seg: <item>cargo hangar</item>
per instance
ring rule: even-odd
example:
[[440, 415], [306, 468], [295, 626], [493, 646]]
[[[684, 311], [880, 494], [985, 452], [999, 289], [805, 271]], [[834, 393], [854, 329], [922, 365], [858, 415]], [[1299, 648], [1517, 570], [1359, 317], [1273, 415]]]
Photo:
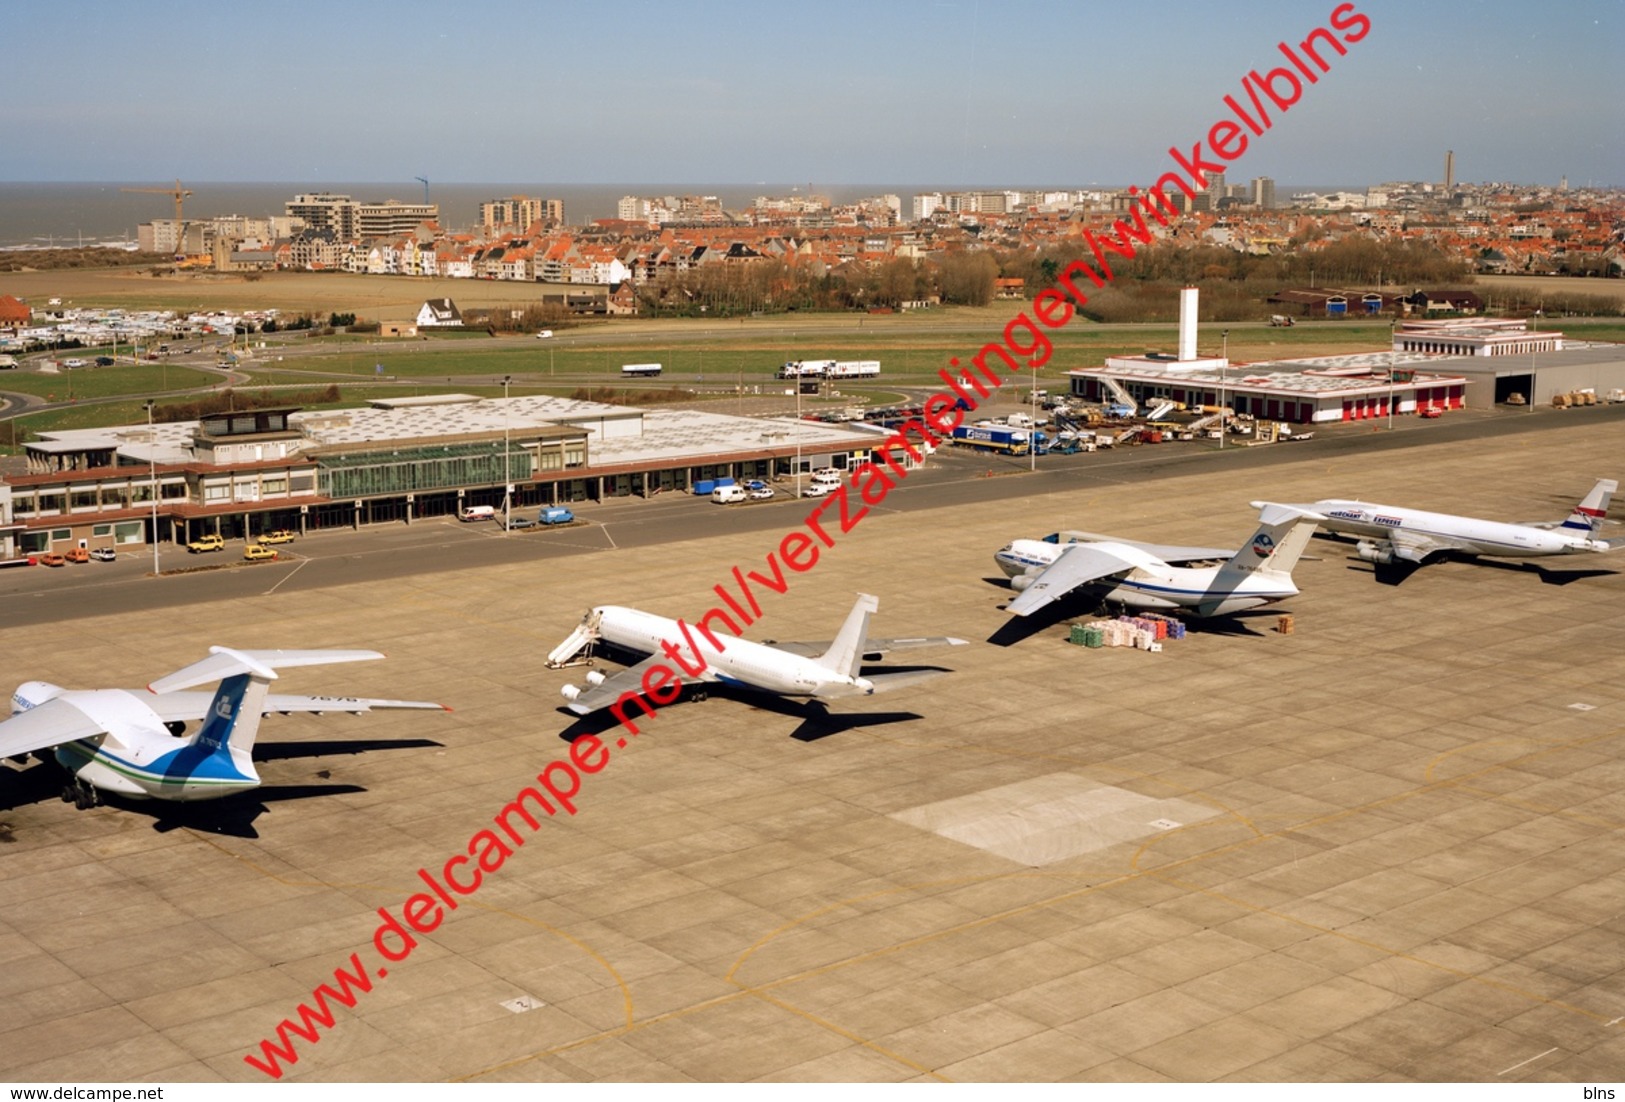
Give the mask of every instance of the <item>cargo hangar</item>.
[[1170, 401], [1189, 407], [1231, 407], [1236, 413], [1301, 424], [1353, 421], [1508, 404], [1563, 405], [1569, 396], [1589, 393], [1594, 401], [1625, 384], [1625, 345], [1566, 341], [1562, 332], [1530, 329], [1524, 319], [1472, 318], [1432, 319], [1401, 322], [1395, 327], [1390, 350], [1234, 364], [1224, 356], [1200, 356], [1196, 350], [1196, 293], [1188, 287], [1181, 295], [1179, 353], [1107, 358], [1103, 366], [1069, 371], [1071, 394], [1088, 402], [1110, 402], [1115, 398], [1147, 407]]
[[752, 418], [688, 408], [637, 408], [549, 396], [497, 398], [449, 394], [411, 398], [384, 398], [354, 409], [265, 408], [208, 415], [197, 421], [44, 432], [26, 447], [27, 472], [0, 481], [0, 538], [7, 556], [82, 548], [140, 546], [156, 540], [183, 543], [206, 532], [239, 539], [280, 528], [304, 531], [452, 515], [475, 504], [502, 507], [505, 487], [511, 487], [510, 508], [688, 491], [696, 482], [721, 477], [774, 479], [821, 467], [849, 468], [865, 459], [878, 439], [870, 432], [790, 418]]

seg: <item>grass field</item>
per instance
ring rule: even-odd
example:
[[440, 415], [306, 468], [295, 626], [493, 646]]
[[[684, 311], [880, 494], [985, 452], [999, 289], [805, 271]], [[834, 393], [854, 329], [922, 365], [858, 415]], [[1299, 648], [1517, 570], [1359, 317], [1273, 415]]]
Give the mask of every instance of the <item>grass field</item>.
[[[480, 334], [444, 334], [429, 340], [391, 340], [348, 334], [319, 338], [266, 335], [266, 349], [238, 365], [253, 387], [308, 388], [334, 381], [344, 387], [343, 405], [383, 395], [421, 395], [451, 390], [484, 395], [501, 394], [500, 378], [511, 375], [525, 393], [569, 394], [582, 385], [617, 385], [624, 363], [661, 362], [667, 383], [698, 388], [703, 398], [729, 393], [735, 384], [775, 392], [786, 385], [774, 377], [785, 360], [872, 359], [882, 362], [882, 385], [928, 386], [955, 356], [965, 364], [1029, 304], [999, 301], [983, 308], [948, 308], [891, 315], [797, 314], [727, 319], [601, 319], [558, 329], [555, 341], [539, 342], [525, 334], [491, 340]], [[0, 292], [38, 301], [59, 296], [69, 305], [167, 309], [266, 308], [326, 315], [333, 310], [386, 321], [410, 319], [426, 297], [450, 297], [464, 306], [518, 305], [537, 301], [536, 284], [283, 272], [252, 278], [204, 273], [160, 276], [127, 270], [0, 273]], [[132, 398], [21, 417], [18, 431], [128, 423], [144, 419], [139, 396], [216, 382], [213, 376], [180, 366], [152, 364], [96, 369], [50, 375], [21, 370], [0, 375], [0, 387], [54, 401]], [[1387, 321], [1303, 321], [1291, 328], [1272, 328], [1256, 323], [1202, 324], [1200, 354], [1218, 356], [1223, 346], [1234, 364], [1385, 349], [1390, 341]], [[1040, 385], [1061, 389], [1068, 370], [1099, 365], [1105, 357], [1176, 349], [1177, 327], [1171, 324], [1100, 325], [1076, 319], [1050, 334], [1054, 354], [1036, 377]], [[1539, 327], [1564, 330], [1573, 339], [1625, 341], [1625, 319], [1545, 319]], [[1530, 289], [1625, 296], [1625, 282], [1503, 277]], [[895, 395], [864, 389], [875, 401], [891, 400]]]

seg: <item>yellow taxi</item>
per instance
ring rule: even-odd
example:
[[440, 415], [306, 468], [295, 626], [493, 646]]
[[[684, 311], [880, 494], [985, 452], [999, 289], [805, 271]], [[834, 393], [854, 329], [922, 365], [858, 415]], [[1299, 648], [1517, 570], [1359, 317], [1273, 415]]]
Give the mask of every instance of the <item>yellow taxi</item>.
[[276, 549], [258, 544], [250, 544], [245, 547], [243, 558], [248, 561], [254, 561], [275, 560], [278, 556]]

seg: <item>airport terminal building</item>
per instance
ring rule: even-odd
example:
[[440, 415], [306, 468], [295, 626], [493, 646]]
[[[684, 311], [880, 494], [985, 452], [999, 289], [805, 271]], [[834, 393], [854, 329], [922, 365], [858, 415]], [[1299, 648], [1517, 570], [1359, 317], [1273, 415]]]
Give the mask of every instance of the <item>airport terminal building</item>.
[[284, 408], [218, 413], [194, 422], [47, 432], [26, 447], [27, 473], [0, 481], [0, 497], [10, 494], [10, 512], [0, 514], [0, 535], [7, 557], [72, 549], [145, 545], [153, 539], [183, 543], [206, 533], [246, 539], [276, 528], [304, 531], [452, 515], [471, 505], [502, 506], [505, 487], [512, 486], [511, 508], [687, 491], [698, 481], [720, 477], [775, 479], [823, 466], [849, 468], [867, 457], [877, 437], [841, 426], [782, 418], [749, 418], [690, 408], [635, 408], [546, 396], [500, 399], [452, 394], [380, 400], [362, 408], [313, 411]]

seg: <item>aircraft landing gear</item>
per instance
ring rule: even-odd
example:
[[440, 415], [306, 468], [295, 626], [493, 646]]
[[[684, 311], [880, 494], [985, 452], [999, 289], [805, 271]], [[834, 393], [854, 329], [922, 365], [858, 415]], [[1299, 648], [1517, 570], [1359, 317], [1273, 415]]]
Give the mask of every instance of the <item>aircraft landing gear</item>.
[[75, 781], [65, 786], [61, 794], [61, 799], [65, 802], [73, 802], [77, 810], [88, 810], [101, 804], [100, 794], [95, 788], [80, 781]]

